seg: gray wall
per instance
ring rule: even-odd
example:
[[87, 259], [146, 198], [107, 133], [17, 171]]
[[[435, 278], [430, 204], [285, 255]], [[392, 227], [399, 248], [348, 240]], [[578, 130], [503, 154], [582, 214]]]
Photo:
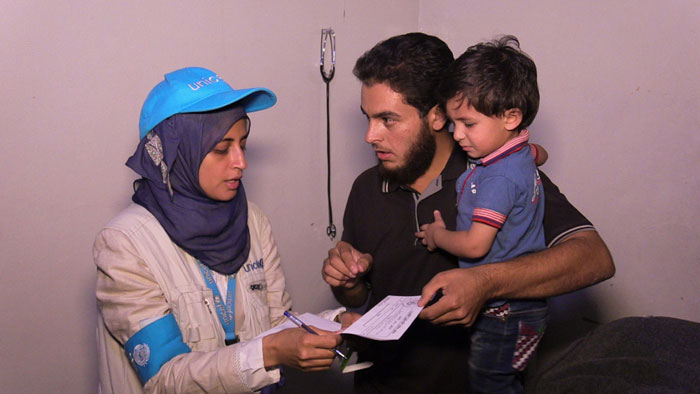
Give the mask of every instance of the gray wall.
[[0, 391], [16, 393], [86, 393], [95, 392], [94, 279], [91, 245], [97, 230], [129, 202], [133, 174], [123, 164], [136, 145], [139, 108], [149, 90], [168, 71], [184, 66], [201, 65], [217, 71], [234, 87], [266, 86], [278, 93], [279, 104], [269, 111], [254, 114], [245, 181], [249, 198], [260, 204], [271, 217], [296, 310], [316, 311], [336, 305], [320, 277], [320, 264], [332, 242], [326, 237], [325, 154], [325, 93], [318, 69], [320, 28], [332, 26], [337, 34], [337, 72], [331, 88], [334, 220], [340, 226], [346, 197], [355, 175], [375, 162], [363, 139], [365, 121], [359, 110], [359, 86], [350, 73], [355, 59], [378, 41], [394, 34], [418, 30], [442, 36], [457, 55], [474, 42], [502, 33], [515, 33], [538, 64], [542, 99], [540, 114], [531, 129], [534, 141], [545, 144], [551, 155], [544, 169], [597, 226], [614, 255], [618, 270], [615, 279], [563, 298], [572, 319], [588, 318], [608, 321], [626, 315], [667, 315], [700, 322], [699, 214], [698, 135], [700, 6], [694, 1], [575, 2], [541, 1], [536, 4], [448, 1], [213, 1], [196, 5], [166, 1], [89, 2], [76, 0], [60, 2], [1, 0], [0, 5], [0, 70], [2, 77], [0, 167], [0, 249], [2, 253], [0, 283]]

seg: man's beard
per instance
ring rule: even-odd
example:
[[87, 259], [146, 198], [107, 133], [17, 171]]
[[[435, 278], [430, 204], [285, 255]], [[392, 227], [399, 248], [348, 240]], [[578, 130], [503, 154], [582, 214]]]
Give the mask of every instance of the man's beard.
[[432, 162], [436, 149], [436, 143], [435, 138], [427, 124], [423, 123], [421, 130], [415, 142], [407, 154], [403, 166], [395, 169], [386, 169], [380, 160], [379, 171], [380, 175], [384, 178], [398, 183], [404, 185], [409, 185], [413, 183], [426, 172]]

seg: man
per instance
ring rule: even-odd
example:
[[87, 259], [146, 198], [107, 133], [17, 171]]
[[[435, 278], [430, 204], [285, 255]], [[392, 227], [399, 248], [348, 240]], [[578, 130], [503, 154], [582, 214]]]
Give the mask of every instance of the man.
[[429, 252], [415, 236], [420, 226], [433, 221], [433, 211], [440, 210], [448, 229], [455, 230], [456, 202], [455, 182], [466, 167], [466, 156], [455, 144], [447, 129], [448, 122], [435, 92], [442, 75], [454, 58], [446, 44], [437, 38], [420, 33], [409, 33], [381, 42], [357, 60], [354, 73], [362, 83], [361, 106], [370, 123], [364, 140], [375, 149], [379, 164], [363, 173], [355, 180], [346, 207], [342, 240], [331, 250], [323, 266], [322, 275], [341, 304], [352, 307], [362, 306], [367, 301], [370, 308], [389, 295], [422, 295], [419, 305], [424, 305], [440, 289], [443, 295], [437, 303], [424, 309], [416, 321], [399, 341], [372, 342], [370, 347], [359, 345], [361, 359], [374, 361], [374, 367], [355, 373], [355, 389], [359, 392], [406, 393], [465, 392], [467, 387], [466, 376], [469, 330], [487, 300], [498, 298], [544, 298], [588, 286], [612, 276], [615, 270], [609, 252], [591, 224], [571, 205], [546, 176], [542, 175], [546, 196], [544, 228], [549, 249], [510, 261], [469, 268], [459, 269], [455, 257], [441, 251]]

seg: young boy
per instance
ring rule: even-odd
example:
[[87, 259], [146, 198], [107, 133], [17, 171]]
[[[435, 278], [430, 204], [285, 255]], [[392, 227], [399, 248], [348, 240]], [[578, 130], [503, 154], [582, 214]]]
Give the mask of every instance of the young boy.
[[[434, 212], [435, 222], [421, 226], [421, 231], [416, 234], [430, 250], [440, 248], [460, 258], [460, 267], [468, 267], [507, 260], [545, 248], [543, 226], [544, 204], [542, 184], [528, 142], [529, 134], [525, 128], [531, 124], [538, 110], [539, 96], [535, 64], [520, 48], [516, 36], [505, 36], [497, 40], [474, 45], [461, 55], [447, 71], [439, 89], [447, 117], [454, 123], [453, 137], [469, 157], [469, 168], [458, 180], [456, 188], [458, 210], [457, 231], [448, 231], [439, 211]], [[472, 392], [523, 392], [520, 376], [544, 332], [547, 309], [545, 300], [491, 300], [474, 324], [469, 359], [469, 379]]]

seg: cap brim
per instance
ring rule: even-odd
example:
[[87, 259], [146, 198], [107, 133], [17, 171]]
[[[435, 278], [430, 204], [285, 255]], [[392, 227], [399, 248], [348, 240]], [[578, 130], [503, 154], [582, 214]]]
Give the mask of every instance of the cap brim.
[[180, 113], [203, 112], [219, 109], [235, 103], [240, 103], [244, 108], [246, 112], [253, 112], [266, 109], [274, 105], [277, 100], [276, 95], [271, 91], [265, 88], [251, 88], [246, 89], [222, 92], [208, 97], [187, 107], [181, 109]]

